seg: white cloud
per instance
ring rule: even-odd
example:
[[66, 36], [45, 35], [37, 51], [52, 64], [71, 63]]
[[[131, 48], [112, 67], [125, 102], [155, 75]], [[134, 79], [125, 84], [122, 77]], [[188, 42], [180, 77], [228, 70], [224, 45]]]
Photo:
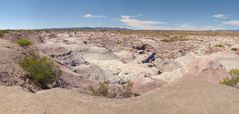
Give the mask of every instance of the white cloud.
[[91, 14], [87, 14], [82, 17], [89, 18], [106, 18], [106, 16], [96, 15]]
[[138, 17], [142, 15], [130, 16], [126, 16], [122, 15], [120, 19], [113, 19], [116, 21], [120, 21], [124, 23], [129, 27], [135, 29], [152, 30], [222, 30], [225, 28], [222, 26], [217, 25], [215, 26], [197, 26], [191, 23], [186, 23], [180, 24], [173, 26], [171, 26], [167, 25], [167, 22], [159, 21], [142, 20], [136, 19]]
[[233, 20], [229, 21], [223, 22], [223, 24], [234, 26], [239, 26], [239, 20]]
[[126, 16], [122, 15], [121, 18], [122, 19], [118, 19], [122, 22], [125, 23], [128, 27], [136, 29], [158, 29], [158, 25], [168, 24], [166, 23], [168, 22], [159, 21], [143, 20], [141, 20], [135, 18], [143, 15], [130, 16]]
[[143, 16], [142, 14], [137, 14], [139, 15], [128, 16], [122, 15], [121, 18], [130, 19], [131, 18], [135, 18]]
[[215, 18], [225, 18], [223, 19], [228, 18], [228, 17], [223, 14], [216, 14], [212, 16]]
[[224, 30], [224, 27], [222, 25], [210, 26], [198, 26], [191, 23], [185, 23], [178, 26], [174, 27], [171, 27], [172, 30]]

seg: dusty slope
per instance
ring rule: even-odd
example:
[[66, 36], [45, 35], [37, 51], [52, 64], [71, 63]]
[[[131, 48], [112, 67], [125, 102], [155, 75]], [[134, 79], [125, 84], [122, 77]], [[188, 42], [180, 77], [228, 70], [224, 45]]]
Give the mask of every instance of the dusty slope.
[[80, 114], [90, 114], [94, 113], [101, 114], [155, 114], [163, 113], [161, 114], [170, 113], [170, 114], [177, 113], [197, 113], [230, 114], [234, 114], [238, 113], [239, 109], [239, 91], [235, 89], [220, 85], [209, 83], [189, 76], [185, 76], [185, 77], [174, 83], [166, 87], [156, 90], [137, 98], [120, 100], [114, 100], [110, 99], [98, 98], [84, 95], [70, 90], [56, 89], [48, 91], [40, 92], [35, 94], [29, 93], [23, 91], [19, 88], [5, 87], [0, 87], [0, 113], [8, 114], [17, 113], [27, 113], [31, 114], [33, 113], [46, 114], [50, 113], [61, 114], [61, 113], [68, 114], [66, 113], [73, 114], [75, 113]]
[[19, 86], [23, 84], [24, 82], [21, 78], [24, 74], [18, 65], [19, 60], [20, 60], [24, 53], [24, 51], [21, 47], [6, 40], [0, 39], [0, 85], [11, 86], [17, 85]]

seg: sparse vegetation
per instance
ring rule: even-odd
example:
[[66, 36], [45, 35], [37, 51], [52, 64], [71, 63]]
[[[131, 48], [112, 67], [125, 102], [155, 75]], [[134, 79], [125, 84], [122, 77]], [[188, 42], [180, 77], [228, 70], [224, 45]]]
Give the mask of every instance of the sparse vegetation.
[[140, 95], [133, 92], [132, 91], [133, 87], [133, 83], [129, 81], [124, 85], [123, 84], [123, 88], [120, 91], [116, 93], [115, 91], [110, 91], [109, 84], [110, 82], [108, 81], [106, 82], [101, 82], [100, 81], [99, 86], [98, 88], [90, 87], [89, 89], [91, 92], [93, 96], [102, 96], [110, 98], [114, 98], [118, 96], [120, 96], [120, 98], [129, 98], [134, 96], [138, 96]]
[[38, 85], [43, 89], [49, 89], [48, 84], [52, 84], [59, 79], [59, 77], [61, 73], [60, 68], [56, 66], [52, 60], [46, 57], [41, 57], [37, 54], [35, 52], [31, 51], [20, 63], [20, 65], [25, 71], [29, 72], [29, 77], [34, 83]]
[[214, 46], [217, 47], [223, 48], [226, 47], [222, 44], [219, 44]]
[[229, 71], [230, 75], [233, 77], [231, 78], [226, 78], [222, 81], [220, 83], [225, 85], [233, 87], [237, 86], [237, 85], [239, 82], [239, 70], [237, 69], [233, 69]]
[[32, 43], [30, 40], [23, 38], [18, 40], [15, 42], [19, 45], [24, 47], [27, 46], [31, 45]]
[[99, 82], [99, 88], [89, 87], [91, 88], [89, 88], [92, 93], [92, 95], [97, 96], [107, 96], [109, 92], [107, 91], [109, 91], [108, 84], [110, 83], [106, 82]]
[[122, 43], [122, 41], [117, 41], [116, 43], [117, 45], [121, 45]]
[[233, 76], [234, 77], [239, 77], [239, 69], [233, 69], [229, 71], [229, 74]]
[[7, 30], [0, 30], [0, 37], [1, 37], [5, 36], [3, 35], [10, 32]]
[[174, 37], [170, 37], [165, 39], [160, 40], [163, 42], [167, 42], [167, 43], [179, 41], [186, 41], [190, 40], [190, 39], [184, 36], [172, 36]]
[[124, 91], [123, 89], [122, 96], [125, 98], [129, 98], [133, 96], [134, 94], [132, 91], [133, 87], [133, 83], [129, 81], [128, 81], [126, 85], [124, 86], [123, 87]]

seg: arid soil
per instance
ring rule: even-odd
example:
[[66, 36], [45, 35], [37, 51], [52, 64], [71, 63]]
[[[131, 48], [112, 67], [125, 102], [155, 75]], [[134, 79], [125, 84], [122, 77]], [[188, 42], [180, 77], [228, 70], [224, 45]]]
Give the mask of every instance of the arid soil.
[[100, 98], [81, 94], [75, 91], [62, 89], [54, 89], [47, 91], [42, 91], [35, 94], [23, 91], [18, 87], [0, 87], [1, 94], [0, 95], [1, 99], [0, 100], [0, 113], [9, 114], [15, 113], [24, 114], [45, 114], [56, 114], [54, 113], [63, 114], [69, 113], [72, 114], [168, 114], [166, 113], [175, 114], [189, 114], [193, 113], [200, 114], [237, 114], [239, 110], [238, 108], [239, 104], [238, 90], [225, 86], [220, 85], [206, 82], [195, 78], [195, 77], [186, 76], [178, 81], [177, 81], [172, 84], [159, 89], [154, 90], [142, 96], [134, 98], [120, 100]]
[[[232, 77], [228, 72], [233, 69], [239, 69], [239, 33], [233, 32], [174, 31], [114, 31], [108, 30], [104, 31], [94, 30], [85, 30], [81, 31], [13, 31], [0, 38], [0, 95], [2, 99], [0, 101], [0, 113], [11, 113], [15, 112], [24, 113], [105, 113], [181, 113], [225, 113], [233, 114], [238, 112], [239, 100], [238, 90], [219, 84], [223, 79]], [[26, 54], [29, 50], [33, 50], [37, 52], [42, 56], [46, 56], [52, 59], [59, 66], [62, 71], [60, 78], [50, 90], [42, 90], [34, 84], [30, 83], [26, 76], [28, 74], [19, 67], [19, 62]], [[99, 82], [105, 82], [109, 82], [109, 94], [105, 97], [116, 98], [112, 99], [102, 97], [93, 97], [89, 88], [99, 86]], [[132, 98], [123, 99], [122, 91], [125, 89], [125, 85], [132, 81]], [[34, 45], [27, 47], [18, 46], [15, 42], [21, 38], [26, 38], [32, 41]]]

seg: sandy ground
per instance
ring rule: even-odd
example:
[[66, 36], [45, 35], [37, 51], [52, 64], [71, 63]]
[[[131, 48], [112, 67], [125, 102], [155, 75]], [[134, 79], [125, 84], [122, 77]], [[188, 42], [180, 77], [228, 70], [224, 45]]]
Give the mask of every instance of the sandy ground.
[[118, 100], [95, 97], [84, 95], [79, 93], [72, 90], [57, 89], [53, 89], [48, 91], [42, 91], [35, 94], [30, 93], [26, 92], [19, 88], [15, 87], [0, 87], [0, 113], [3, 114], [58, 114], [193, 114], [237, 114], [239, 111], [239, 90], [228, 87], [222, 85], [209, 83], [190, 76], [186, 76], [181, 79], [167, 86], [160, 89], [157, 89], [142, 96], [135, 98]]

